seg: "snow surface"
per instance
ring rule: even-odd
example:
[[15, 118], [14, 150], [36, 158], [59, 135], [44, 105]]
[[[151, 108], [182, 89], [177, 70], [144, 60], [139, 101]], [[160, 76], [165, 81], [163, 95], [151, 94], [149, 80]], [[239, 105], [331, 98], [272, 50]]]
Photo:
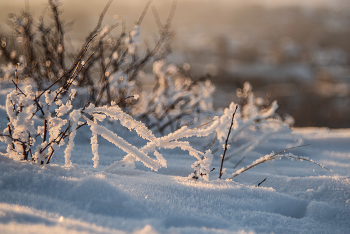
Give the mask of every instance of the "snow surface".
[[[193, 171], [192, 165], [197, 159], [181, 149], [159, 149], [156, 154], [160, 153], [167, 161], [167, 168], [160, 168], [158, 172], [151, 171], [140, 163], [136, 163], [136, 169], [120, 167], [105, 171], [114, 161], [123, 159], [125, 152], [98, 136], [98, 167], [94, 168], [95, 159], [91, 149], [91, 133], [89, 125], [78, 130], [74, 140], [75, 146], [71, 152], [72, 167], [65, 166], [64, 148], [58, 150], [54, 155], [50, 164], [44, 166], [14, 160], [0, 155], [0, 233], [188, 233], [350, 233], [350, 129], [335, 130], [316, 128], [298, 128], [281, 135], [275, 135], [249, 153], [237, 169], [232, 168], [241, 157], [233, 157], [225, 161], [226, 175], [231, 174], [241, 167], [245, 167], [264, 155], [298, 145], [307, 144], [311, 145], [290, 150], [293, 155], [306, 157], [324, 165], [333, 171], [329, 171], [309, 162], [292, 161], [284, 158], [259, 165], [231, 180], [218, 180], [221, 158], [214, 156], [211, 166], [216, 168], [210, 175], [209, 181], [195, 180], [188, 177]], [[109, 123], [108, 128], [139, 148], [145, 144], [145, 140], [138, 138], [137, 134], [117, 124]], [[0, 90], [0, 126], [2, 130], [7, 123], [4, 97], [11, 90], [3, 86]], [[203, 151], [210, 140], [201, 138], [193, 139], [189, 138], [190, 144]], [[228, 149], [228, 154], [240, 146], [238, 141]], [[6, 153], [6, 145], [1, 143], [0, 152]], [[266, 177], [266, 181], [257, 187]]]

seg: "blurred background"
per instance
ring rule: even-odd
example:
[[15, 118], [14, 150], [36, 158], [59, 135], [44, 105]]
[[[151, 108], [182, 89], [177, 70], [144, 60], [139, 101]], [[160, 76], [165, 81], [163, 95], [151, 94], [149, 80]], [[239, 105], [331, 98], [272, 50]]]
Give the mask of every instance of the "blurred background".
[[[214, 107], [225, 107], [232, 101], [237, 101], [236, 89], [242, 87], [245, 81], [250, 81], [256, 96], [264, 97], [269, 96], [271, 100], [278, 100], [280, 114], [287, 113], [294, 117], [296, 127], [310, 126], [315, 127], [350, 128], [350, 0], [278, 0], [252, 0], [244, 1], [216, 0], [178, 0], [175, 15], [172, 22], [172, 28], [175, 32], [172, 46], [173, 52], [168, 58], [168, 62], [179, 64], [187, 63], [191, 65], [191, 72], [194, 76], [209, 73], [213, 75], [212, 81], [216, 87]], [[86, 36], [96, 25], [99, 15], [108, 1], [82, 0], [61, 0], [63, 12], [62, 16], [67, 22], [75, 21], [67, 35], [73, 46], [81, 46]], [[131, 29], [140, 16], [147, 0], [114, 0], [107, 13], [103, 23], [111, 25], [116, 22], [116, 15], [122, 16], [126, 21], [127, 28]], [[25, 7], [25, 0], [13, 0], [11, 1], [0, 1], [0, 31], [5, 32], [10, 31], [5, 21], [9, 13], [18, 13]], [[141, 25], [143, 39], [152, 40], [154, 35], [159, 31], [151, 10], [146, 15]], [[161, 20], [165, 21], [172, 6], [172, 0], [154, 0], [151, 5], [156, 8]], [[30, 11], [38, 18], [47, 4], [45, 0], [29, 0]]]

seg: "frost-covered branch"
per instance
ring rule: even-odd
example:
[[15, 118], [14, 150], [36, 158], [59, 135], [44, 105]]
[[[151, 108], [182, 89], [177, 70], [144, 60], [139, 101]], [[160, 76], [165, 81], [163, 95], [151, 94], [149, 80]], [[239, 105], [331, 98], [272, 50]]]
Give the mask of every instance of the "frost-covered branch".
[[308, 157], [297, 156], [290, 153], [286, 154], [281, 154], [283, 153], [288, 150], [289, 150], [300, 147], [307, 146], [305, 145], [300, 145], [302, 146], [298, 146], [285, 149], [277, 153], [273, 153], [273, 152], [270, 154], [260, 158], [255, 161], [251, 164], [246, 167], [247, 168], [242, 168], [238, 170], [229, 177], [229, 179], [232, 179], [246, 171], [249, 170], [258, 165], [269, 161], [274, 160], [278, 158], [284, 157], [301, 161], [307, 161], [317, 165], [327, 170], [331, 170], [321, 164], [318, 163], [311, 159], [306, 158]]

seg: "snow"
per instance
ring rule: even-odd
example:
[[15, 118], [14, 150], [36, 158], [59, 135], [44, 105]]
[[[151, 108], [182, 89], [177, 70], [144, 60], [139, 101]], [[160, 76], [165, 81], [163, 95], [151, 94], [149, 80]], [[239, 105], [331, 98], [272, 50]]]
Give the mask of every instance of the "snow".
[[[227, 173], [222, 177], [227, 178], [239, 168], [244, 168], [264, 157], [288, 148], [306, 144], [310, 145], [289, 150], [285, 154], [305, 157], [329, 168], [332, 172], [306, 161], [289, 160], [285, 158], [261, 164], [239, 175], [232, 180], [218, 178], [221, 159], [217, 155], [221, 155], [223, 150], [215, 154], [206, 148], [212, 139], [206, 136], [220, 127], [226, 134], [229, 129], [222, 126], [221, 119], [232, 116], [235, 105], [230, 106], [221, 117], [202, 127], [192, 129], [185, 127], [161, 138], [147, 131], [144, 125], [129, 118], [116, 105], [106, 109], [89, 106], [85, 109], [85, 113], [98, 112], [111, 117], [116, 116], [124, 122], [119, 124], [111, 121], [103, 124], [91, 121], [66, 139], [70, 153], [68, 160], [72, 163], [70, 167], [66, 167], [67, 159], [64, 155], [64, 147], [56, 150], [50, 164], [43, 165], [15, 160], [4, 155], [7, 151], [7, 145], [0, 142], [0, 218], [0, 233], [188, 233], [350, 233], [350, 147], [348, 143], [350, 135], [350, 129], [333, 130], [322, 128], [297, 128], [289, 130], [282, 128], [278, 133], [266, 122], [268, 137], [258, 137], [250, 143], [237, 141], [231, 142], [227, 154], [236, 153], [223, 163]], [[122, 160], [128, 154], [114, 145], [133, 151], [133, 155], [137, 155], [156, 167], [155, 162], [161, 164], [158, 172], [152, 171], [140, 162], [136, 162], [134, 170], [127, 166], [110, 168], [113, 162]], [[6, 116], [5, 97], [11, 90], [5, 91], [6, 86], [2, 86], [0, 94], [0, 126], [3, 130], [7, 126]], [[69, 119], [72, 125], [76, 125], [80, 116], [80, 111], [72, 110]], [[198, 164], [197, 173], [211, 173], [197, 180], [190, 177]], [[277, 107], [275, 103], [267, 112], [258, 113], [259, 117], [271, 115]], [[241, 113], [237, 113], [238, 127], [232, 131], [240, 131], [242, 124]], [[242, 156], [246, 157], [237, 169], [232, 168]], [[239, 147], [246, 144], [245, 149], [253, 144], [248, 153]], [[34, 118], [32, 124], [36, 124], [43, 120]], [[127, 126], [136, 131], [131, 131], [121, 125]], [[250, 121], [250, 117], [248, 111], [246, 121]], [[184, 137], [188, 141], [177, 141]], [[256, 186], [266, 178], [266, 182]]]

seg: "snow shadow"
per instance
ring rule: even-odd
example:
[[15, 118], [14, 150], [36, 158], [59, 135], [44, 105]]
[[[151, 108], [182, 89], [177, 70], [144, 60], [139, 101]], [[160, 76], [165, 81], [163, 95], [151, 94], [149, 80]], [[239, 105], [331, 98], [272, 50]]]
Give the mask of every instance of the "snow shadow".
[[286, 198], [287, 197], [284, 198], [275, 200], [266, 204], [266, 212], [274, 213], [282, 215], [288, 217], [299, 219], [304, 218], [307, 210], [308, 202], [303, 200], [300, 200], [292, 197]]

